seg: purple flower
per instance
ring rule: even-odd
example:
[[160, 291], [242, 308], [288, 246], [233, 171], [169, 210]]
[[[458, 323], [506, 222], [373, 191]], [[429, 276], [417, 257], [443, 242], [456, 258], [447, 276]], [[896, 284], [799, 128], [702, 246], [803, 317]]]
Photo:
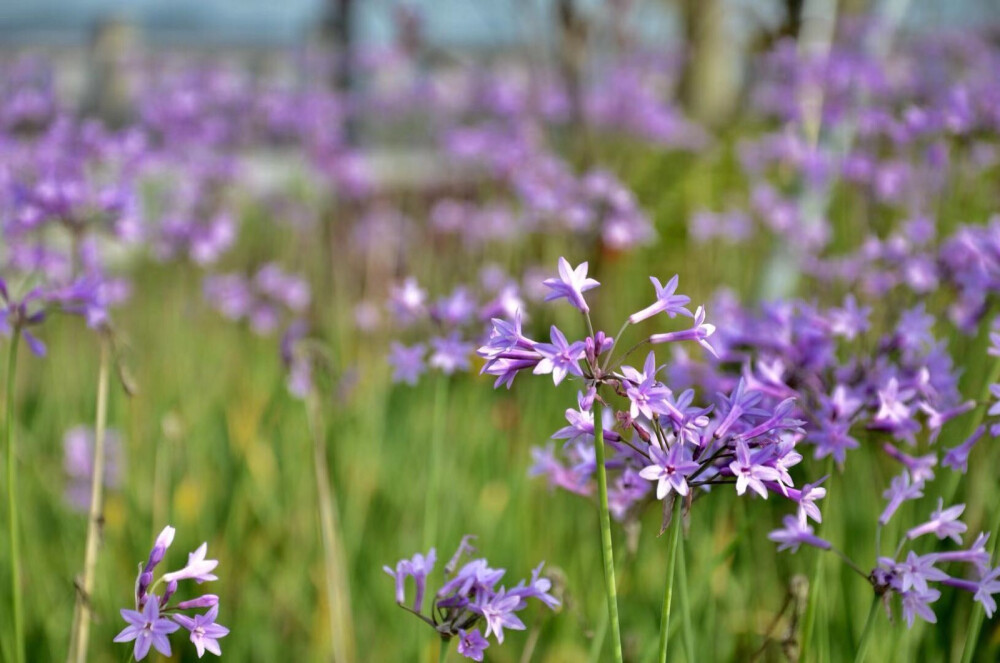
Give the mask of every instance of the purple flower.
[[467, 288], [459, 286], [455, 289], [452, 294], [439, 300], [433, 307], [433, 317], [448, 326], [459, 326], [467, 322], [475, 313], [477, 304]]
[[967, 550], [941, 552], [936, 554], [936, 559], [938, 563], [949, 562], [957, 562], [971, 564], [975, 566], [980, 574], [988, 573], [991, 557], [990, 553], [986, 550], [986, 544], [989, 538], [989, 534], [981, 533]]
[[550, 579], [541, 576], [541, 572], [545, 562], [541, 562], [536, 568], [532, 570], [531, 580], [526, 585], [523, 580], [513, 589], [508, 592], [509, 595], [517, 595], [523, 598], [533, 597], [539, 600], [550, 608], [555, 609], [561, 605], [561, 601], [549, 592], [552, 588], [552, 583]]
[[459, 640], [457, 649], [459, 654], [475, 661], [483, 661], [484, 657], [484, 650], [489, 647], [489, 643], [487, 639], [482, 636], [478, 628], [471, 631], [466, 631], [459, 628]]
[[814, 484], [807, 484], [803, 485], [796, 500], [798, 504], [798, 518], [801, 525], [805, 526], [810, 518], [816, 522], [822, 522], [821, 512], [814, 502], [825, 497], [827, 492], [825, 488], [818, 486], [828, 477], [823, 477]]
[[569, 373], [578, 376], [584, 375], [578, 363], [585, 355], [585, 342], [579, 341], [569, 344], [565, 336], [554, 324], [550, 331], [552, 344], [539, 343], [535, 345], [535, 349], [542, 357], [541, 361], [534, 367], [534, 374], [552, 374], [554, 384], [558, 385]]
[[631, 315], [628, 319], [630, 324], [636, 324], [662, 312], [666, 312], [672, 319], [679, 313], [691, 317], [691, 312], [683, 307], [691, 301], [687, 296], [674, 294], [677, 288], [679, 278], [676, 274], [668, 282], [666, 286], [662, 286], [659, 280], [655, 277], [649, 277], [655, 289], [657, 301], [649, 306]]
[[933, 469], [936, 464], [938, 459], [936, 454], [929, 454], [919, 457], [915, 457], [900, 451], [891, 444], [887, 443], [882, 446], [889, 456], [903, 464], [909, 472], [913, 482], [921, 482], [933, 480], [935, 475]]
[[699, 305], [694, 315], [694, 326], [687, 330], [650, 335], [649, 342], [653, 344], [686, 341], [696, 341], [704, 348], [714, 356], [718, 356], [715, 350], [706, 339], [715, 332], [715, 326], [705, 322], [705, 308]]
[[546, 279], [543, 284], [551, 290], [545, 297], [545, 301], [550, 301], [565, 298], [583, 313], [589, 312], [589, 307], [583, 296], [583, 293], [600, 285], [596, 280], [587, 277], [588, 263], [584, 262], [573, 269], [565, 258], [560, 257], [558, 264], [559, 278]]
[[902, 601], [903, 615], [907, 622], [908, 627], [912, 628], [915, 617], [919, 616], [929, 623], [937, 623], [936, 616], [929, 604], [937, 600], [941, 595], [939, 591], [935, 589], [927, 589], [924, 591], [906, 591], [901, 594]]
[[686, 478], [701, 466], [688, 458], [683, 444], [678, 441], [666, 453], [657, 446], [652, 444], [649, 447], [649, 455], [653, 463], [640, 470], [639, 475], [644, 479], [657, 482], [656, 498], [662, 500], [673, 490], [682, 496], [687, 496], [689, 489]]
[[845, 298], [843, 308], [829, 310], [828, 317], [831, 333], [837, 336], [841, 336], [850, 341], [855, 339], [857, 335], [869, 329], [868, 317], [872, 311], [871, 307], [858, 307], [854, 294], [848, 294]]
[[882, 494], [889, 501], [878, 520], [881, 525], [887, 524], [901, 504], [905, 501], [922, 497], [923, 482], [912, 482], [909, 472], [904, 470], [901, 475], [893, 478], [889, 489]]
[[392, 382], [404, 382], [412, 386], [416, 385], [426, 368], [424, 357], [426, 353], [426, 345], [418, 343], [412, 346], [406, 346], [398, 342], [392, 342], [388, 360], [393, 369]]
[[[74, 508], [80, 511], [87, 511], [90, 502], [93, 468], [94, 430], [87, 426], [78, 426], [68, 430], [63, 437], [64, 461], [64, 469], [69, 480], [66, 489], [67, 502]], [[107, 430], [104, 449], [105, 463], [104, 485], [108, 488], [116, 488], [120, 481], [121, 439], [116, 431]]]
[[395, 570], [385, 565], [383, 569], [386, 573], [395, 578], [396, 584], [396, 601], [400, 604], [405, 603], [405, 591], [404, 584], [406, 576], [413, 577], [415, 586], [415, 596], [413, 609], [419, 613], [422, 609], [422, 605], [426, 587], [426, 579], [433, 569], [436, 562], [436, 550], [431, 547], [426, 556], [417, 552], [411, 559], [398, 561]]
[[911, 416], [911, 410], [907, 403], [914, 395], [914, 391], [910, 389], [901, 390], [897, 379], [893, 376], [883, 389], [878, 390], [879, 408], [868, 427], [875, 429], [891, 431], [905, 437], [910, 436], [918, 426]]
[[808, 439], [815, 445], [815, 457], [819, 459], [832, 455], [839, 465], [843, 465], [846, 459], [846, 451], [860, 446], [856, 439], [850, 435], [851, 424], [847, 422], [830, 421], [820, 420], [820, 430], [811, 433]]
[[217, 606], [219, 602], [219, 596], [212, 594], [206, 594], [196, 598], [180, 602], [176, 605], [179, 610], [198, 609]]
[[463, 341], [458, 331], [453, 331], [446, 337], [431, 337], [431, 343], [433, 350], [428, 361], [429, 366], [439, 369], [446, 375], [450, 375], [458, 371], [468, 370], [470, 366], [470, 355], [473, 349], [473, 344]]
[[1000, 593], [1000, 566], [991, 570], [983, 576], [977, 584], [977, 588], [973, 599], [982, 604], [987, 618], [992, 618], [997, 606], [995, 599], [993, 597], [994, 594]]
[[218, 615], [218, 606], [214, 605], [205, 615], [196, 615], [192, 618], [181, 614], [175, 615], [174, 619], [182, 626], [190, 631], [191, 641], [195, 646], [200, 659], [206, 650], [221, 657], [221, 650], [217, 639], [224, 637], [229, 634], [229, 629], [214, 622]]
[[964, 512], [965, 504], [959, 504], [943, 510], [943, 498], [938, 499], [938, 508], [932, 513], [929, 521], [908, 530], [906, 536], [911, 540], [926, 534], [933, 533], [940, 539], [949, 538], [960, 545], [962, 541], [961, 534], [967, 530], [967, 526], [957, 519]]
[[526, 628], [524, 624], [513, 612], [519, 608], [522, 599], [516, 595], [507, 595], [506, 590], [501, 587], [500, 591], [488, 597], [485, 597], [469, 606], [470, 610], [482, 615], [486, 622], [485, 637], [489, 636], [491, 632], [495, 634], [498, 642], [502, 644], [504, 639], [503, 629], [523, 630]]
[[626, 395], [631, 402], [630, 415], [634, 420], [641, 414], [649, 419], [653, 419], [654, 413], [653, 406], [671, 394], [670, 389], [656, 381], [657, 370], [655, 353], [650, 352], [647, 357], [642, 374], [630, 366], [623, 366], [622, 370]]
[[207, 541], [198, 547], [194, 552], [189, 553], [187, 565], [183, 569], [173, 572], [165, 574], [162, 579], [166, 582], [178, 581], [184, 579], [192, 579], [199, 583], [217, 580], [217, 576], [211, 573], [218, 565], [218, 561], [205, 559], [207, 552]]
[[731, 427], [739, 421], [745, 415], [757, 414], [761, 411], [755, 407], [762, 397], [761, 392], [747, 391], [744, 379], [740, 378], [735, 388], [728, 398], [723, 398], [721, 405], [726, 414], [720, 422], [714, 432], [714, 437], [721, 439], [727, 434]]
[[980, 425], [967, 440], [956, 446], [948, 449], [942, 462], [942, 465], [963, 473], [967, 471], [968, 458], [972, 448], [986, 432], [986, 426]]
[[735, 444], [736, 459], [730, 463], [729, 468], [737, 479], [736, 488], [737, 494], [743, 496], [748, 486], [766, 500], [768, 493], [763, 481], [776, 481], [781, 477], [776, 469], [757, 464], [752, 457], [747, 443], [741, 440]]
[[164, 656], [171, 657], [171, 648], [167, 635], [178, 630], [180, 626], [169, 619], [159, 617], [159, 610], [160, 602], [154, 594], [145, 604], [141, 612], [124, 608], [119, 612], [123, 618], [129, 625], [114, 638], [114, 642], [120, 643], [134, 641], [134, 656], [137, 661], [145, 658], [152, 646]]
[[143, 571], [150, 572], [162, 561], [165, 556], [166, 551], [172, 543], [175, 535], [175, 528], [167, 525], [160, 533], [155, 541], [147, 562]]
[[947, 574], [934, 566], [938, 559], [936, 555], [932, 554], [921, 556], [910, 550], [905, 562], [894, 564], [893, 569], [898, 575], [900, 584], [899, 591], [904, 593], [913, 588], [922, 593], [928, 591], [928, 581], [940, 581], [948, 578]]
[[392, 310], [399, 320], [405, 324], [420, 316], [424, 312], [427, 296], [427, 292], [419, 286], [415, 278], [408, 276], [401, 285], [392, 287], [390, 295], [390, 303]]
[[832, 547], [830, 543], [814, 535], [813, 528], [795, 516], [788, 515], [783, 518], [784, 528], [772, 531], [768, 535], [769, 539], [778, 543], [778, 551], [789, 550], [793, 553], [797, 552], [798, 548], [803, 544], [826, 550]]
[[465, 595], [471, 593], [481, 594], [492, 593], [493, 588], [505, 574], [504, 569], [494, 569], [490, 567], [485, 559], [478, 559], [469, 562], [450, 580], [443, 585], [438, 591], [437, 596], [441, 597], [453, 593]]
[[[969, 400], [954, 407], [939, 411], [926, 402], [922, 402], [919, 407], [927, 415], [927, 427], [930, 431], [929, 442], [933, 444], [937, 439], [945, 423], [958, 416], [972, 410], [975, 406], [975, 401]], [[994, 385], [998, 387], [996, 394], [1000, 394], [1000, 385]], [[1000, 413], [1000, 407], [993, 406], [997, 409], [996, 413]]]

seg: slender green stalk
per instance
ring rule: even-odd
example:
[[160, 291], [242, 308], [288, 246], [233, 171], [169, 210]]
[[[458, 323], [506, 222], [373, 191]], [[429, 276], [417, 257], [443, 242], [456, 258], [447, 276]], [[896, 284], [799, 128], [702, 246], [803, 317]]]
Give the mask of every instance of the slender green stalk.
[[[808, 588], [809, 594], [805, 613], [803, 619], [802, 632], [800, 646], [800, 660], [805, 661], [809, 660], [807, 654], [811, 644], [812, 633], [815, 622], [816, 612], [821, 583], [823, 579], [823, 567], [826, 556], [819, 549], [812, 552], [815, 556], [814, 568], [810, 577]], [[825, 475], [831, 475], [834, 468], [834, 458], [829, 456], [825, 470]]]
[[667, 572], [661, 616], [661, 624], [658, 657], [659, 663], [665, 663], [667, 659], [671, 609], [678, 544], [680, 539], [682, 499], [678, 496], [675, 501], [674, 511], [670, 527], [670, 535], [668, 545], [668, 557]]
[[339, 525], [336, 495], [330, 480], [327, 458], [325, 429], [322, 424], [319, 397], [314, 390], [308, 394], [306, 405], [308, 422], [312, 439], [318, 504], [324, 553], [327, 599], [333, 660], [337, 663], [348, 663], [355, 660], [355, 647], [350, 607], [350, 589], [345, 567], [342, 539]]
[[682, 622], [682, 631], [684, 644], [688, 661], [696, 660], [697, 647], [691, 620], [692, 606], [690, 602], [690, 594], [688, 590], [688, 574], [686, 564], [686, 550], [683, 539], [679, 544], [678, 557], [679, 561], [678, 572], [678, 597], [680, 602]]
[[449, 641], [441, 638], [440, 642], [439, 653], [439, 657], [438, 659], [439, 663], [445, 663], [448, 656], [448, 649]]
[[6, 379], [6, 400], [4, 433], [6, 452], [7, 474], [7, 495], [10, 535], [12, 601], [11, 605], [14, 628], [13, 646], [14, 650], [14, 662], [25, 663], [25, 653], [22, 605], [19, 516], [17, 502], [15, 457], [13, 429], [14, 407], [14, 387], [18, 349], [21, 335], [20, 330], [15, 328], [11, 337]]
[[621, 663], [623, 659], [616, 592], [616, 587], [610, 517], [608, 502], [607, 479], [605, 464], [605, 449], [602, 423], [604, 405], [599, 405], [595, 414], [595, 445], [598, 482], [599, 503], [598, 507], [601, 533], [602, 554], [604, 567], [605, 587], [608, 606], [609, 623], [611, 631], [614, 662]]
[[97, 405], [95, 428], [93, 470], [91, 489], [91, 497], [85, 551], [82, 585], [77, 591], [75, 629], [71, 637], [71, 645], [68, 663], [86, 663], [92, 605], [91, 599], [95, 582], [97, 558], [103, 523], [103, 495], [105, 464], [105, 447], [110, 356], [107, 338], [101, 338], [101, 354], [98, 378]]
[[440, 468], [442, 461], [442, 448], [445, 431], [445, 413], [448, 397], [449, 377], [444, 375], [436, 376], [436, 381], [432, 411], [428, 486], [425, 492], [425, 518], [423, 546], [425, 550], [435, 544], [437, 535], [440, 499]]
[[862, 663], [865, 659], [867, 647], [871, 636], [878, 612], [880, 597], [876, 595], [873, 597], [860, 640], [856, 652], [855, 663]]

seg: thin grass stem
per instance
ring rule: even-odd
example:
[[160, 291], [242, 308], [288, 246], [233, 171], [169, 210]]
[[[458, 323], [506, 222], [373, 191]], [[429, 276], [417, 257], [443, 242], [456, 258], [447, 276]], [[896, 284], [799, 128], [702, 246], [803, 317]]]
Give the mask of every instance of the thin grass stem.
[[14, 629], [13, 637], [14, 659], [15, 663], [24, 663], [25, 657], [21, 578], [21, 557], [19, 525], [19, 511], [17, 502], [15, 441], [13, 433], [14, 403], [14, 391], [17, 360], [21, 334], [19, 329], [15, 328], [11, 337], [8, 358], [6, 381], [6, 397], [4, 439], [6, 452], [7, 480], [8, 523], [10, 530], [11, 582], [11, 607]]
[[327, 457], [325, 429], [322, 423], [318, 395], [313, 389], [307, 397], [306, 406], [307, 416], [312, 442], [324, 560], [332, 653], [335, 663], [352, 663], [355, 659], [355, 646], [352, 619], [350, 609], [350, 587], [345, 569], [344, 550], [338, 516], [337, 498], [330, 477]]
[[103, 531], [103, 495], [106, 455], [105, 450], [110, 359], [109, 340], [102, 335], [98, 378], [96, 414], [91, 485], [91, 494], [85, 550], [83, 578], [76, 597], [76, 611], [75, 631], [71, 637], [70, 663], [85, 663], [87, 656], [92, 606], [92, 598], [95, 582], [98, 553]]
[[605, 406], [601, 405], [597, 408], [595, 419], [595, 444], [599, 500], [598, 508], [601, 533], [601, 543], [605, 580], [605, 590], [607, 601], [613, 660], [617, 663], [622, 663], [623, 659], [616, 591], [616, 587], [610, 517], [608, 502], [607, 477], [605, 463], [605, 448], [603, 430], [603, 410]]

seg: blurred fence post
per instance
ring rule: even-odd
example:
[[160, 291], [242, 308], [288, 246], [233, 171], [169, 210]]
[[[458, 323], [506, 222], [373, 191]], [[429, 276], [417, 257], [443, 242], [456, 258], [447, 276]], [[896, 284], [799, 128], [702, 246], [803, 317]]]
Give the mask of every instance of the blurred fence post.
[[[325, 12], [322, 21], [322, 32], [324, 44], [333, 59], [332, 87], [348, 101], [355, 86], [354, 74], [354, 13], [355, 5], [353, 0], [327, 0]], [[354, 114], [349, 112], [345, 118], [344, 135], [348, 143], [353, 145], [357, 138], [357, 128]]]
[[89, 49], [87, 81], [80, 107], [81, 115], [99, 117], [107, 126], [117, 128], [125, 125], [132, 116], [132, 102], [125, 68], [132, 54], [135, 41], [135, 27], [118, 17], [110, 17], [98, 22], [93, 31]]
[[734, 38], [727, 14], [727, 0], [680, 0], [687, 47], [687, 58], [681, 84], [682, 95], [689, 114], [696, 120], [709, 125], [718, 125], [730, 117], [735, 109], [741, 92], [740, 49], [740, 40]]

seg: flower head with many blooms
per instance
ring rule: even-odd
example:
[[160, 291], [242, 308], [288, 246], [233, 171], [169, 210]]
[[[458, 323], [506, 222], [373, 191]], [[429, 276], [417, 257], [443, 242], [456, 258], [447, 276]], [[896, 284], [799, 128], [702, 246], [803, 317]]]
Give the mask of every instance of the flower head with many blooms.
[[[458, 652], [467, 658], [478, 661], [483, 661], [483, 651], [490, 646], [488, 638], [492, 634], [500, 645], [505, 639], [505, 630], [524, 630], [525, 626], [518, 613], [528, 606], [528, 599], [536, 599], [554, 610], [562, 604], [554, 594], [551, 580], [542, 575], [543, 563], [533, 570], [530, 580], [522, 580], [513, 587], [498, 585], [506, 573], [504, 569], [491, 568], [485, 558], [477, 558], [463, 563], [464, 559], [476, 551], [471, 545], [472, 536], [465, 536], [444, 570], [444, 582], [434, 595], [426, 614], [423, 606], [428, 576], [433, 572], [436, 562], [436, 551], [432, 548], [426, 555], [418, 553], [411, 558], [399, 561], [395, 567], [384, 566], [384, 571], [395, 580], [396, 602], [410, 611], [434, 629], [446, 644], [451, 638], [458, 638]], [[407, 578], [413, 581], [414, 597], [411, 605], [407, 605]], [[479, 623], [484, 623], [484, 630], [480, 633]]]
[[[114, 642], [134, 642], [133, 653], [135, 660], [143, 660], [152, 648], [168, 658], [172, 653], [169, 635], [183, 628], [188, 632], [191, 641], [195, 646], [200, 659], [206, 651], [221, 656], [219, 639], [229, 634], [229, 629], [217, 623], [219, 599], [217, 595], [205, 594], [172, 604], [180, 580], [192, 580], [199, 584], [217, 579], [213, 572], [218, 564], [217, 560], [207, 559], [207, 543], [203, 543], [198, 549], [189, 554], [187, 563], [182, 569], [164, 574], [159, 579], [154, 579], [154, 570], [163, 561], [175, 535], [174, 527], [167, 526], [158, 536], [145, 564], [140, 564], [135, 584], [135, 608], [121, 610], [122, 617], [129, 625], [115, 637]], [[187, 615], [185, 611], [199, 610], [209, 608], [204, 614]], [[162, 585], [162, 594], [155, 593]]]

